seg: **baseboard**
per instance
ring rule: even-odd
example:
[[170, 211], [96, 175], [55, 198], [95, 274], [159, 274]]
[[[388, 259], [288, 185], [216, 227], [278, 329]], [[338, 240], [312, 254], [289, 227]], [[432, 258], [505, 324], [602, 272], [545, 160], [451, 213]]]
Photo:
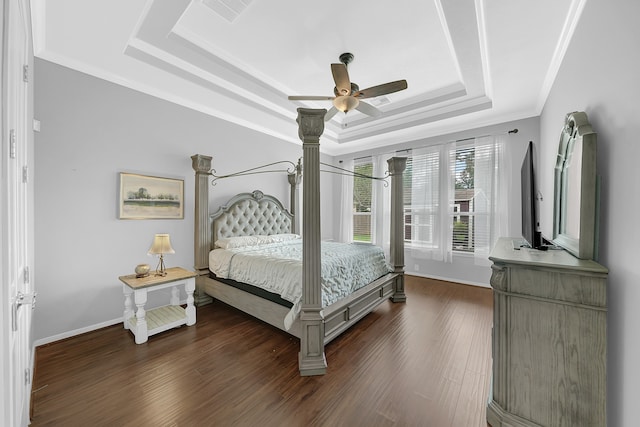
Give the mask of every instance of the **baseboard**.
[[[114, 319], [103, 322], [85, 327], [44, 338], [35, 340], [33, 344], [34, 348], [43, 345], [50, 344], [50, 343], [65, 339], [70, 338], [74, 336], [93, 331], [103, 328], [123, 323], [123, 316], [118, 318]], [[180, 301], [181, 306], [182, 305], [186, 304], [186, 299]], [[145, 307], [147, 311], [155, 307]]]
[[120, 317], [118, 318], [103, 322], [63, 333], [40, 339], [34, 341], [34, 348], [43, 345], [50, 344], [50, 343], [68, 338], [78, 335], [118, 324], [118, 323], [122, 324], [124, 318]]
[[490, 284], [486, 284], [477, 282], [467, 281], [455, 279], [433, 275], [421, 274], [416, 272], [410, 271], [405, 271], [405, 275], [408, 275], [420, 277], [432, 279], [468, 285], [480, 287], [489, 288], [491, 287]]

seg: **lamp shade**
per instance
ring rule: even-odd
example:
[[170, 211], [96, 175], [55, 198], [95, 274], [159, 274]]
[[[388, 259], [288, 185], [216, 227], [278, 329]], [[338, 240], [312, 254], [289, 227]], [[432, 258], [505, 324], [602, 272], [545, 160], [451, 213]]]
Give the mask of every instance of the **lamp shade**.
[[340, 111], [345, 112], [345, 113], [354, 109], [358, 107], [359, 103], [358, 99], [352, 96], [336, 96], [333, 101], [334, 106]]
[[148, 252], [149, 255], [164, 254], [174, 254], [175, 252], [170, 243], [170, 238], [169, 234], [156, 234], [153, 241], [152, 245]]

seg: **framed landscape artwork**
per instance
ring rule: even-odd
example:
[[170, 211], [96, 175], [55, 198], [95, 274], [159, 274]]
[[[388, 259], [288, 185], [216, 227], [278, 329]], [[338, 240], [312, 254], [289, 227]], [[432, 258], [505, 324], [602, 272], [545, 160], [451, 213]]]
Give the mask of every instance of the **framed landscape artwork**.
[[143, 175], [139, 174], [120, 172], [119, 177], [119, 219], [184, 219], [184, 180]]

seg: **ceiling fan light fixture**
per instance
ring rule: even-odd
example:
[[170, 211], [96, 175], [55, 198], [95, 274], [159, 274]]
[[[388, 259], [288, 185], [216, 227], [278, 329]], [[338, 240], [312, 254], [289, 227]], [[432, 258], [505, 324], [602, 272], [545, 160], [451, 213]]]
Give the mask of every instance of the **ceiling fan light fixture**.
[[382, 115], [382, 112], [372, 105], [366, 102], [360, 102], [361, 99], [370, 99], [407, 89], [407, 84], [406, 80], [399, 80], [390, 82], [360, 90], [358, 85], [350, 81], [347, 65], [353, 60], [353, 54], [345, 53], [340, 56], [340, 63], [331, 63], [331, 70], [335, 86], [333, 90], [335, 97], [311, 96], [289, 96], [288, 99], [295, 101], [303, 101], [332, 100], [334, 105], [325, 115], [325, 121], [329, 120], [339, 111], [346, 113], [355, 109], [364, 114], [373, 117], [378, 117]]
[[334, 106], [340, 111], [345, 113], [354, 109], [358, 107], [360, 101], [356, 98], [351, 96], [336, 96], [333, 102]]

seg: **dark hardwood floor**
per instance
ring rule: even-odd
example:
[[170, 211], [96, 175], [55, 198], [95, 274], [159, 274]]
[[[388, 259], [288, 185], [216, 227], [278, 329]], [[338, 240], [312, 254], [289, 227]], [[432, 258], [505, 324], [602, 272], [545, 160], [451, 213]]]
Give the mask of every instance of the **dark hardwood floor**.
[[32, 426], [400, 426], [486, 426], [485, 411], [490, 381], [492, 290], [408, 276], [406, 284], [408, 299], [406, 304], [386, 302], [326, 347], [328, 370], [325, 376], [300, 377], [297, 368], [298, 340], [237, 310], [218, 302], [197, 309], [197, 324], [152, 336], [146, 344], [136, 345], [130, 332], [117, 325], [46, 345], [37, 348], [32, 401]]

